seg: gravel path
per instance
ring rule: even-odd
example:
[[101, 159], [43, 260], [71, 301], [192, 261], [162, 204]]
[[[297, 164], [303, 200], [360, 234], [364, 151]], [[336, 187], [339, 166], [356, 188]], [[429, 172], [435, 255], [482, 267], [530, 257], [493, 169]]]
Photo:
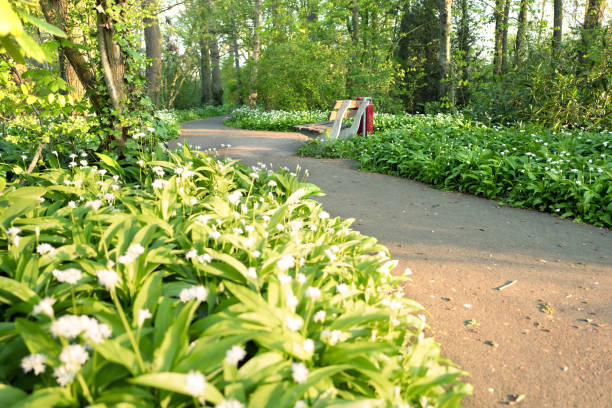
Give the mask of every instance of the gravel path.
[[[182, 141], [204, 149], [228, 144], [233, 147], [218, 152], [249, 164], [263, 162], [294, 169], [298, 164], [310, 173], [309, 180], [323, 189], [327, 195], [318, 199], [332, 216], [357, 219], [352, 227], [376, 238], [390, 249], [392, 257], [400, 261], [398, 270], [413, 269], [413, 281], [405, 287], [406, 294], [426, 307], [434, 336], [442, 345], [442, 354], [471, 374], [465, 380], [474, 384], [474, 395], [464, 400], [465, 407], [492, 407], [509, 405], [513, 395], [524, 395], [519, 407], [612, 407], [612, 231], [556, 218], [548, 214], [498, 206], [496, 202], [464, 194], [440, 191], [411, 180], [359, 171], [353, 161], [308, 159], [295, 156], [298, 147], [308, 138], [300, 134], [238, 130], [223, 126], [219, 117], [183, 123]], [[509, 281], [517, 282], [501, 291], [496, 288]]]

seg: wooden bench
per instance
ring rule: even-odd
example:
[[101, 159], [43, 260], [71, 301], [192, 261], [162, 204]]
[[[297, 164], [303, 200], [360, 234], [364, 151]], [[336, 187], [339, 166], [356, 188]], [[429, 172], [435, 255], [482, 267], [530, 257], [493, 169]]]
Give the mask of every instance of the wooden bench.
[[[293, 128], [299, 131], [304, 131], [322, 134], [329, 132], [329, 139], [333, 140], [337, 138], [344, 138], [356, 134], [361, 121], [364, 125], [362, 127], [365, 137], [365, 114], [366, 108], [371, 101], [371, 98], [364, 98], [361, 100], [337, 100], [334, 105], [333, 110], [329, 113], [328, 121], [317, 123], [293, 126]], [[353, 125], [342, 124], [343, 120], [349, 117], [353, 117]]]

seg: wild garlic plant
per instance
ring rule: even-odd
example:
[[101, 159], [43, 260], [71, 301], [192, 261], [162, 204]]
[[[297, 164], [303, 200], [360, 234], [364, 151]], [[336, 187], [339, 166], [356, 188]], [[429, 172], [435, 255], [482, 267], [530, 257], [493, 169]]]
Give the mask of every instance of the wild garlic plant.
[[352, 221], [332, 217], [310, 198], [321, 190], [286, 170], [272, 171], [261, 165], [251, 168], [184, 148], [170, 153], [158, 147], [152, 154], [140, 149], [142, 163], [117, 161], [103, 154], [98, 162], [34, 174], [28, 187], [1, 182], [0, 205], [0, 309], [3, 320], [0, 326], [0, 406], [109, 406], [327, 407], [348, 403], [374, 407], [455, 407], [472, 389], [458, 378], [464, 373], [439, 356], [439, 345], [426, 334], [427, 324], [422, 306], [404, 297], [401, 285], [409, 276], [395, 274], [386, 247], [350, 228]]

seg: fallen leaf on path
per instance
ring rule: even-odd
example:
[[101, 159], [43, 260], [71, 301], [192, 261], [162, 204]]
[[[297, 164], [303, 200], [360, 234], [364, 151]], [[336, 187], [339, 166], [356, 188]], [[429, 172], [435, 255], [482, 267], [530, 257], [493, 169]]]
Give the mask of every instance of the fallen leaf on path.
[[515, 405], [519, 403], [525, 399], [525, 395], [523, 394], [521, 394], [517, 395], [515, 394], [511, 396], [512, 398], [512, 400], [508, 402], [508, 405]]
[[511, 280], [507, 281], [502, 285], [496, 288], [499, 292], [500, 291], [509, 287], [513, 285], [518, 281], [516, 280]]

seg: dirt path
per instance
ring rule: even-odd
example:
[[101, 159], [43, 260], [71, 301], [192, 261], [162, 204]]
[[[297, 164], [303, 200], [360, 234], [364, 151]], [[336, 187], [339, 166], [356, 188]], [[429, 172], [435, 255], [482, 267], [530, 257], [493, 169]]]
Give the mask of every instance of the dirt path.
[[[486, 407], [505, 406], [511, 394], [525, 394], [518, 407], [612, 407], [612, 233], [608, 230], [580, 224], [532, 211], [497, 206], [496, 202], [458, 193], [441, 192], [415, 181], [377, 174], [359, 172], [353, 162], [345, 160], [321, 160], [296, 157], [295, 152], [307, 137], [298, 134], [236, 130], [222, 126], [220, 117], [184, 123], [182, 140], [194, 146], [221, 148], [221, 144], [233, 146], [218, 152], [250, 164], [262, 162], [294, 168], [297, 164], [310, 171], [309, 181], [321, 187], [328, 194], [318, 199], [332, 215], [356, 219], [354, 228], [377, 238], [390, 249], [393, 258], [400, 260], [399, 271], [409, 266], [413, 272], [413, 282], [406, 287], [406, 294], [424, 305], [430, 316], [428, 321], [442, 347], [443, 354], [471, 374], [466, 380], [474, 384], [474, 395], [464, 401], [465, 407]], [[494, 288], [514, 279], [515, 284], [501, 291]], [[551, 305], [552, 311], [546, 314], [547, 305]]]

